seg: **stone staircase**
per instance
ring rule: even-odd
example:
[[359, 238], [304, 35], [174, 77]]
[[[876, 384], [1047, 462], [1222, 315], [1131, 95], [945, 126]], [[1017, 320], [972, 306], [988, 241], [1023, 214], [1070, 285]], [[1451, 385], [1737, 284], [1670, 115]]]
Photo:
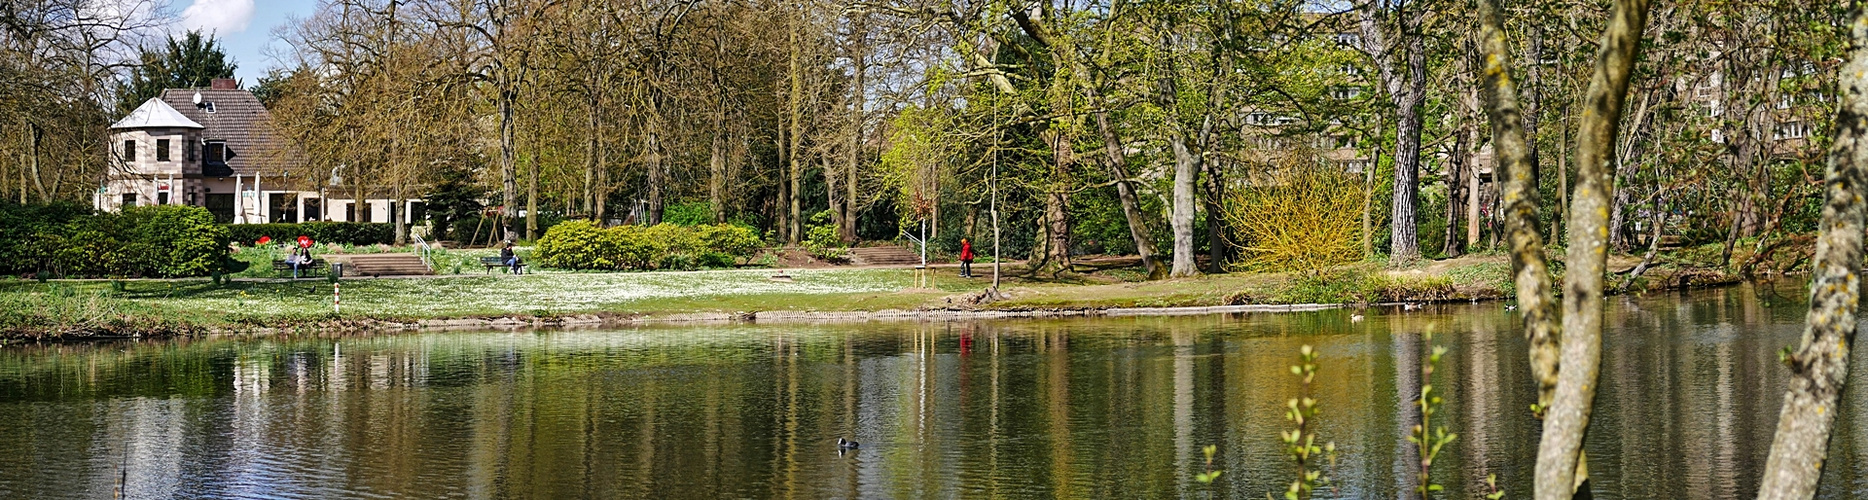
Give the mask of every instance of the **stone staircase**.
[[430, 275], [434, 273], [419, 255], [408, 253], [385, 253], [381, 254], [357, 254], [346, 256], [344, 276], [367, 276], [372, 277]]
[[903, 246], [885, 246], [851, 248], [849, 254], [852, 265], [877, 266], [913, 266], [921, 264], [921, 258], [919, 254]]

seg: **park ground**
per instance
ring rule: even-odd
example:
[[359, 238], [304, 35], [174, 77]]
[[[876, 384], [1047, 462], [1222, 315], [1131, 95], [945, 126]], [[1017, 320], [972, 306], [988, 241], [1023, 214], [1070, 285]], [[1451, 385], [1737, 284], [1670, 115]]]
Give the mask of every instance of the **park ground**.
[[[1381, 262], [1363, 262], [1312, 273], [1231, 273], [1149, 282], [1132, 258], [1092, 259], [1064, 274], [1031, 274], [1016, 262], [1005, 265], [999, 298], [983, 293], [991, 284], [991, 264], [975, 264], [976, 278], [960, 278], [954, 266], [935, 267], [922, 280], [912, 268], [747, 269], [680, 272], [547, 273], [521, 275], [449, 274], [435, 277], [342, 279], [340, 312], [333, 307], [334, 283], [325, 279], [242, 278], [218, 285], [208, 280], [0, 280], [0, 339], [63, 339], [188, 336], [222, 333], [306, 332], [434, 327], [544, 326], [762, 317], [849, 317], [851, 313], [890, 311], [901, 317], [942, 314], [1091, 314], [1111, 308], [1165, 308], [1261, 304], [1373, 304], [1399, 302], [1498, 300], [1510, 298], [1509, 263], [1505, 255], [1485, 254], [1396, 266]], [[1727, 284], [1738, 279], [1708, 264], [1707, 248], [1691, 248], [1664, 254], [1650, 272], [1627, 287], [1632, 292]], [[1637, 257], [1612, 257], [1610, 269], [1624, 272], [1640, 262]], [[1620, 273], [1611, 277], [1611, 287], [1627, 279]], [[1794, 259], [1777, 267], [1795, 269]]]

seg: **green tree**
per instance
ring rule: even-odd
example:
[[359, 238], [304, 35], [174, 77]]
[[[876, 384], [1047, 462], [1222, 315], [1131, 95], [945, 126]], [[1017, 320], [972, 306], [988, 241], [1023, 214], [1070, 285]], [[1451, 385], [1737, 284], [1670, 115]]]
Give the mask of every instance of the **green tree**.
[[179, 39], [169, 36], [164, 47], [144, 47], [139, 54], [140, 63], [132, 68], [120, 88], [118, 105], [119, 113], [127, 113], [151, 98], [157, 97], [166, 88], [207, 87], [215, 78], [231, 78], [237, 66], [227, 55], [218, 40], [197, 30], [191, 30]]

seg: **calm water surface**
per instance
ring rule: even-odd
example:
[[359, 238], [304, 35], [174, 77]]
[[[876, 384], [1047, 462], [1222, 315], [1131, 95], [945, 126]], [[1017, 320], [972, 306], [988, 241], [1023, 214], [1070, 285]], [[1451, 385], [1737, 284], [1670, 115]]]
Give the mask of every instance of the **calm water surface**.
[[[1515, 316], [1497, 303], [1367, 312], [1367, 321], [1351, 323], [1350, 312], [1049, 321], [683, 327], [596, 331], [449, 333], [333, 339], [272, 339], [24, 346], [0, 349], [0, 498], [109, 498], [120, 483], [129, 498], [1167, 498], [1263, 498], [1288, 482], [1291, 468], [1278, 452], [1284, 402], [1300, 388], [1287, 369], [1304, 343], [1320, 348], [1321, 437], [1339, 444], [1332, 498], [1395, 498], [1411, 488], [1404, 450], [1414, 407], [1401, 395], [1417, 393], [1424, 332], [1450, 350], [1433, 381], [1449, 400], [1438, 419], [1459, 435], [1434, 468], [1449, 498], [1476, 498], [1485, 475], [1497, 473], [1517, 498], [1527, 496], [1538, 426], [1526, 411], [1534, 397]], [[1757, 485], [1787, 377], [1774, 352], [1796, 341], [1803, 315], [1802, 287], [1786, 284], [1611, 299], [1601, 388], [1587, 446], [1598, 498], [1742, 498]], [[1861, 370], [1856, 370], [1832, 446], [1823, 498], [1868, 497], [1868, 423]], [[1193, 482], [1205, 444], [1217, 445], [1222, 479], [1211, 486]], [[861, 451], [839, 456], [837, 437], [861, 441]]]

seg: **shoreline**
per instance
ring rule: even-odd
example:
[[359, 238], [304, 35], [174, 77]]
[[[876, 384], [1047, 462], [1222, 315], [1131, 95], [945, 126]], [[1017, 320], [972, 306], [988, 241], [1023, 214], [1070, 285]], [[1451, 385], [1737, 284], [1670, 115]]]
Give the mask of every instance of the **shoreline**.
[[[1505, 257], [1495, 255], [1422, 262], [1406, 268], [1388, 268], [1377, 263], [1352, 264], [1318, 274], [1236, 273], [1154, 281], [1107, 273], [1059, 277], [1009, 276], [998, 297], [987, 297], [979, 281], [941, 276], [921, 287], [906, 269], [838, 269], [803, 271], [796, 283], [770, 284], [762, 273], [718, 272], [529, 275], [521, 278], [462, 277], [455, 280], [346, 279], [343, 314], [331, 311], [328, 294], [322, 303], [304, 282], [245, 282], [220, 286], [204, 282], [151, 281], [128, 284], [101, 282], [37, 284], [8, 281], [0, 289], [0, 343], [71, 342], [202, 337], [619, 327], [659, 325], [852, 323], [874, 321], [950, 321], [1033, 318], [1107, 318], [1303, 312], [1419, 304], [1513, 300]], [[1624, 294], [1725, 286], [1743, 281], [1738, 276], [1699, 266], [1657, 268]], [[605, 293], [624, 293], [619, 299], [604, 298]]]

